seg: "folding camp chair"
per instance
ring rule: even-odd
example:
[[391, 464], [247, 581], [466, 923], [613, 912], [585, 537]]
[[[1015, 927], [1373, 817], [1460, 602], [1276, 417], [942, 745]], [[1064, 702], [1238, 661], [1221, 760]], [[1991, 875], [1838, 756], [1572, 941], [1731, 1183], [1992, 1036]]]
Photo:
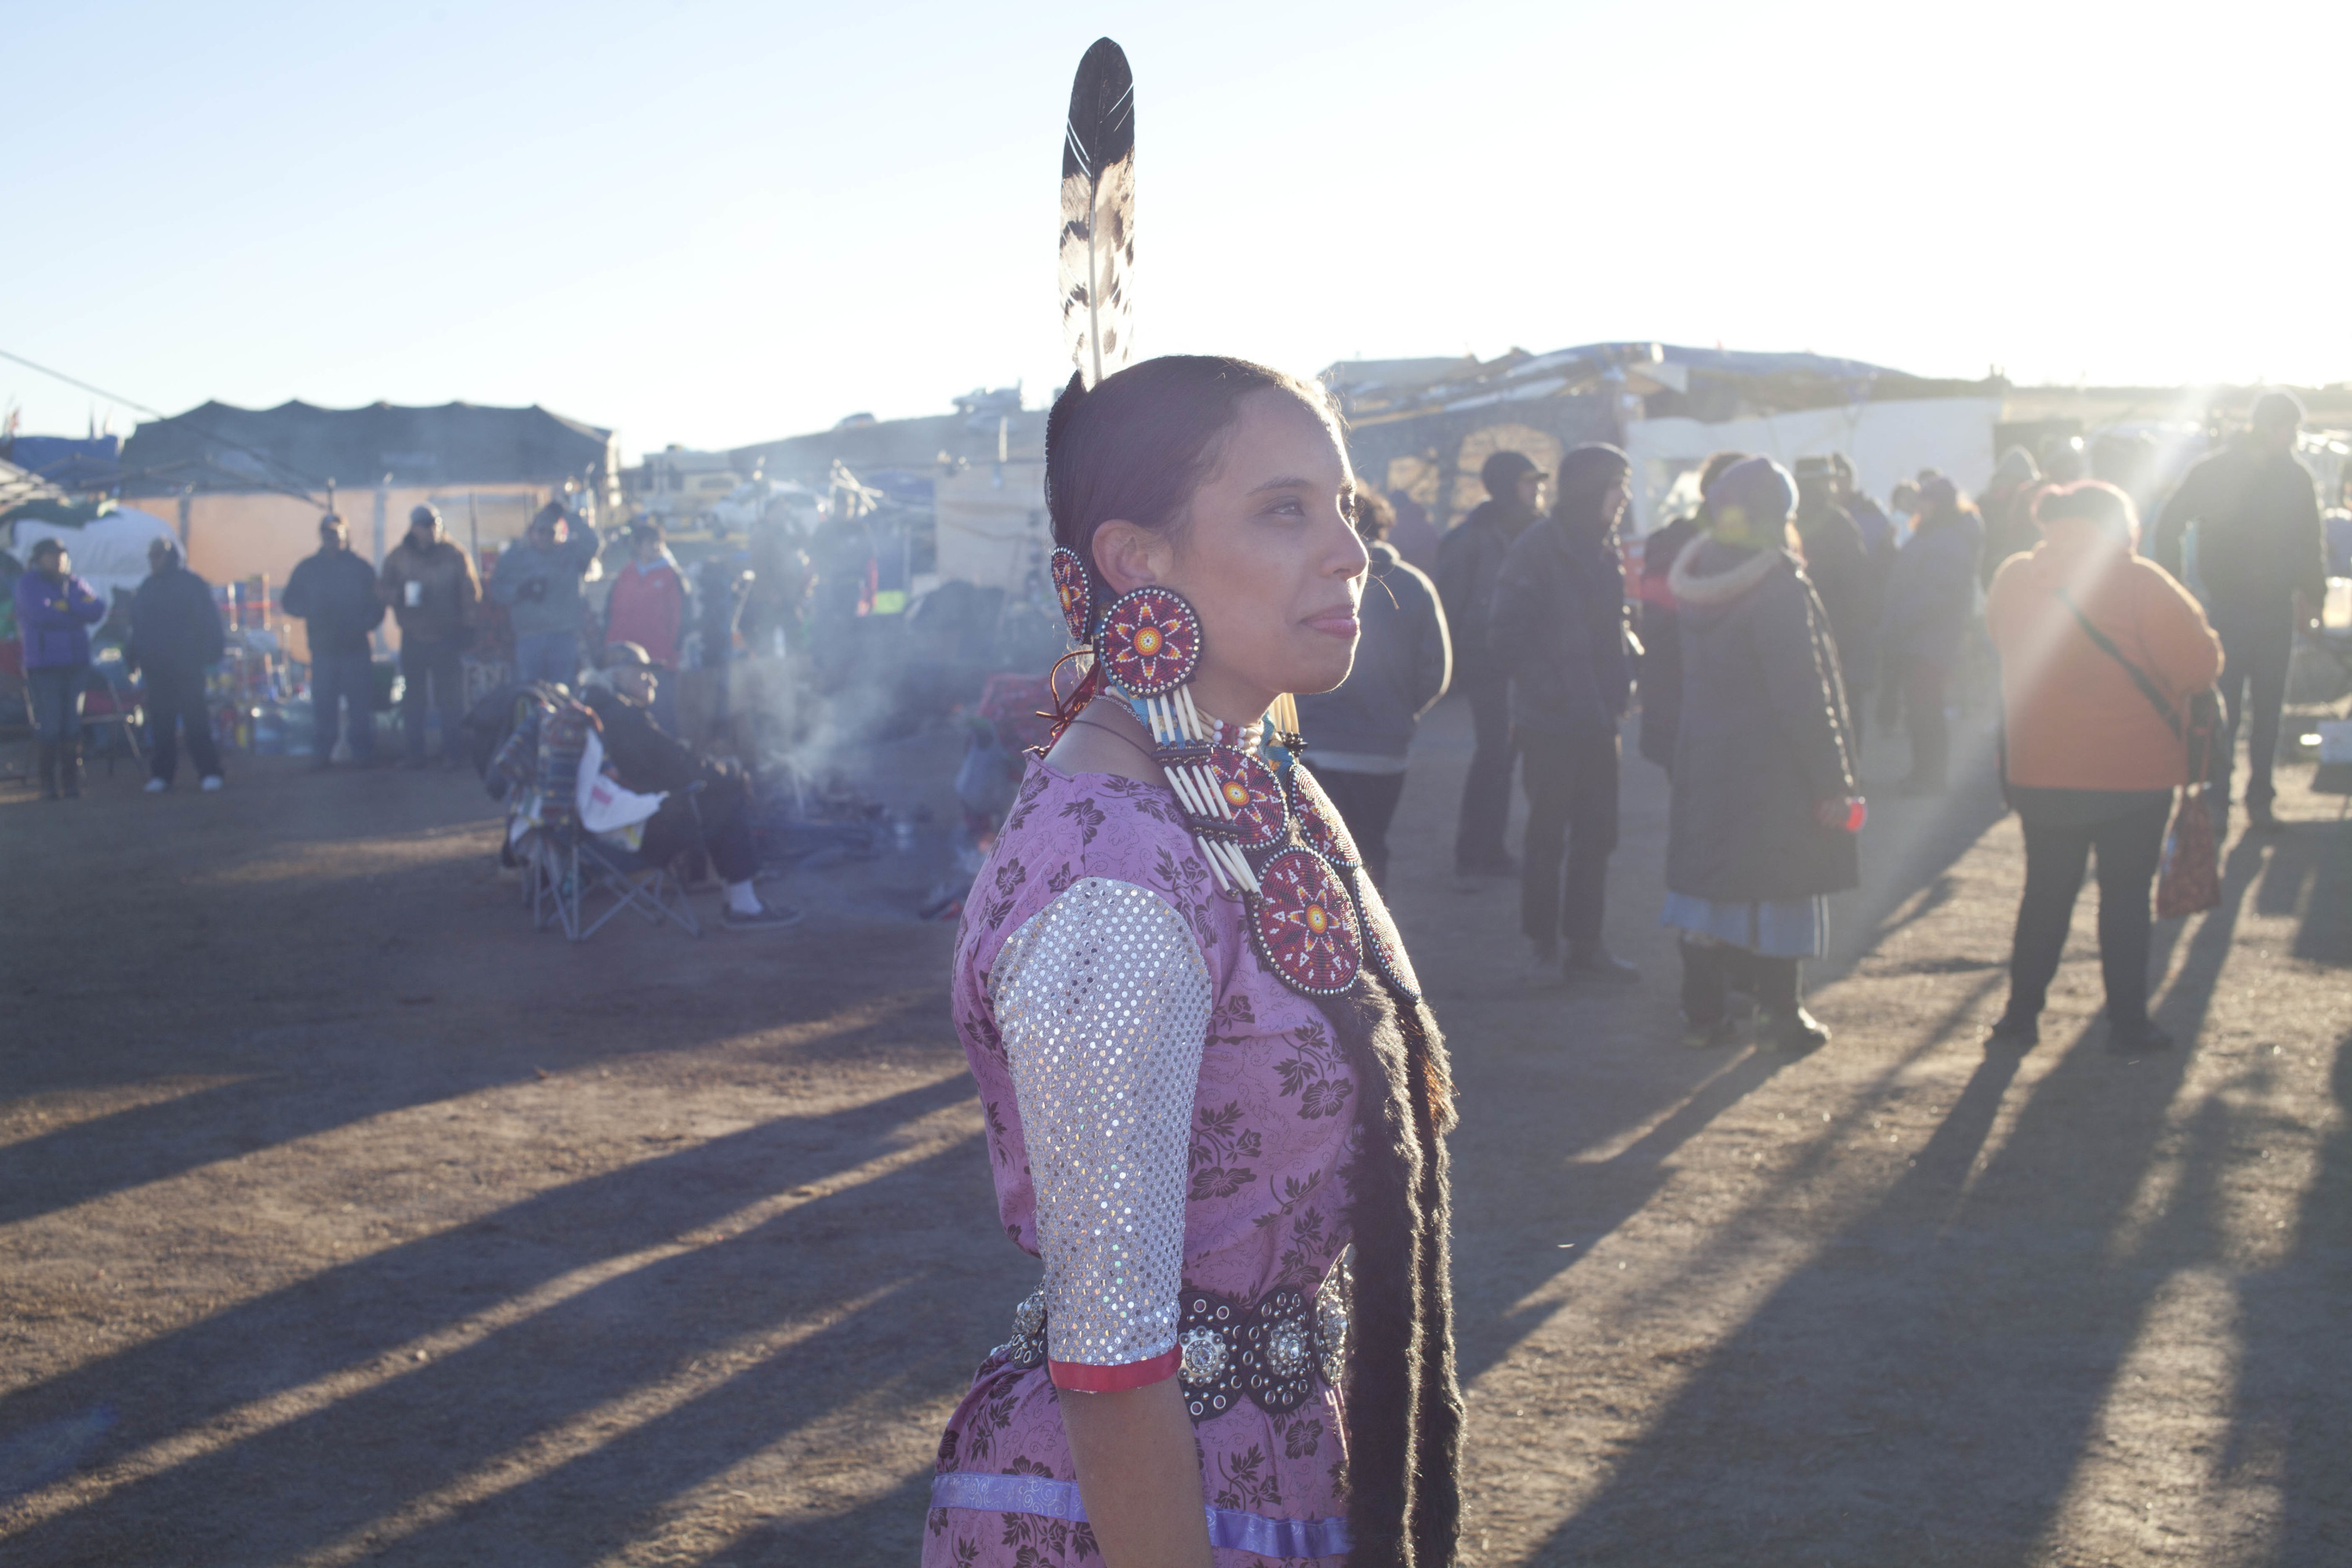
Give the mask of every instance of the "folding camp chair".
[[[671, 923], [693, 936], [700, 936], [701, 927], [687, 899], [684, 885], [669, 866], [585, 831], [575, 817], [562, 825], [539, 830], [524, 868], [536, 928], [559, 924], [569, 941], [583, 942], [624, 910], [633, 910], [651, 924]], [[690, 811], [696, 809], [695, 796], [704, 786], [698, 781], [684, 793]]]

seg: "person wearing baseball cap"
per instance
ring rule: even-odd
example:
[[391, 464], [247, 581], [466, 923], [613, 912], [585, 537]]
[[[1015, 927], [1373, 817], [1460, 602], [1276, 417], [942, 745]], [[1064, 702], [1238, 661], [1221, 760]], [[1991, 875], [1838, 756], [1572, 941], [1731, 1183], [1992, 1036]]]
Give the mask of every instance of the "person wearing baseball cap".
[[790, 905], [764, 905], [753, 887], [759, 862], [750, 825], [751, 799], [748, 780], [739, 767], [706, 761], [659, 725], [652, 712], [661, 672], [643, 646], [625, 640], [606, 645], [604, 671], [583, 698], [597, 717], [606, 756], [623, 787], [642, 794], [667, 792], [667, 798], [646, 825], [640, 853], [659, 864], [700, 847], [725, 888], [724, 923], [733, 929], [772, 929], [795, 924], [802, 914]]

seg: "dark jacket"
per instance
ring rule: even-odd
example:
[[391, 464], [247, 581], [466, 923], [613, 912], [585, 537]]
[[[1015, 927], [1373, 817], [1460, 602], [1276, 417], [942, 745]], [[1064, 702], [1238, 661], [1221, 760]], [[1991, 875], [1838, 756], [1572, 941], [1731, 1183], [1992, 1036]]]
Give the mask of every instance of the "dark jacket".
[[1794, 521], [1804, 548], [1804, 569], [1828, 617], [1845, 685], [1866, 686], [1874, 677], [1875, 637], [1881, 613], [1874, 573], [1860, 528], [1843, 508], [1827, 501], [1816, 507], [1801, 507]]
[[1681, 642], [1668, 578], [1674, 562], [1701, 531], [1696, 512], [1667, 524], [1643, 540], [1638, 626], [1643, 647], [1639, 671], [1642, 710], [1639, 752], [1646, 759], [1672, 772], [1683, 682]]
[[2326, 549], [2315, 486], [2310, 472], [2290, 455], [2266, 456], [2235, 447], [2196, 464], [2162, 510], [2148, 554], [2155, 563], [2183, 581], [2183, 539], [2189, 523], [2198, 523], [2197, 575], [2208, 597], [2221, 609], [2284, 607], [2295, 592], [2304, 593], [2316, 605], [2326, 593]]
[[1512, 722], [1526, 729], [1588, 740], [1611, 738], [1629, 702], [1631, 677], [1622, 563], [1613, 543], [1599, 541], [1578, 542], [1556, 521], [1548, 521], [1522, 532], [1502, 563], [1487, 627], [1489, 653], [1498, 668], [1510, 679]]
[[1881, 641], [1888, 658], [1898, 662], [1916, 661], [1948, 670], [1955, 666], [1975, 604], [1976, 570], [1982, 547], [1980, 528], [1973, 514], [1961, 511], [1935, 521], [1923, 521], [1899, 552], [1888, 589]]
[[508, 546], [496, 563], [489, 587], [491, 600], [509, 608], [511, 624], [517, 636], [581, 631], [583, 618], [583, 581], [595, 564], [602, 542], [594, 526], [581, 521], [567, 523], [568, 537], [561, 543], [543, 548], [525, 539]]
[[1535, 520], [1534, 514], [1516, 502], [1490, 500], [1476, 507], [1439, 542], [1435, 579], [1454, 647], [1455, 685], [1492, 682], [1504, 679], [1505, 671], [1490, 658], [1487, 628], [1496, 584], [1507, 552]]
[[1452, 657], [1445, 616], [1432, 582], [1384, 542], [1370, 545], [1370, 564], [1359, 611], [1361, 629], [1351, 670], [1342, 686], [1330, 692], [1297, 698], [1301, 731], [1318, 764], [1351, 756], [1406, 757], [1415, 732], [1419, 716], [1444, 692], [1450, 679]]
[[[465, 552], [445, 538], [422, 550], [414, 547], [410, 534], [385, 554], [381, 575], [381, 595], [392, 609], [404, 639], [444, 641], [465, 637], [471, 628], [479, 595], [474, 566]], [[420, 585], [420, 603], [410, 605], [406, 590], [411, 582]]]
[[83, 666], [89, 663], [89, 627], [104, 620], [108, 607], [85, 581], [77, 576], [60, 576], [28, 569], [16, 580], [13, 596], [25, 670]]
[[1672, 576], [1684, 648], [1684, 693], [1673, 782], [1666, 882], [1672, 891], [1717, 901], [1750, 902], [1801, 899], [1853, 888], [1859, 882], [1856, 836], [1820, 826], [1813, 815], [1819, 801], [1858, 795], [1850, 725], [1825, 610], [1796, 560], [1782, 552], [1757, 552], [1709, 540], [1679, 562]]
[[660, 728], [646, 708], [632, 702], [608, 688], [592, 685], [583, 700], [598, 719], [605, 754], [624, 787], [639, 794], [683, 791], [698, 777], [699, 763], [692, 749]]
[[125, 652], [126, 664], [132, 668], [164, 674], [192, 674], [220, 659], [226, 649], [225, 630], [208, 583], [184, 566], [173, 565], [150, 574], [135, 593], [131, 610], [131, 635]]
[[383, 621], [386, 608], [378, 594], [376, 574], [364, 560], [348, 548], [324, 548], [298, 563], [285, 585], [282, 602], [287, 614], [304, 618], [310, 657], [366, 657], [370, 652], [369, 636]]

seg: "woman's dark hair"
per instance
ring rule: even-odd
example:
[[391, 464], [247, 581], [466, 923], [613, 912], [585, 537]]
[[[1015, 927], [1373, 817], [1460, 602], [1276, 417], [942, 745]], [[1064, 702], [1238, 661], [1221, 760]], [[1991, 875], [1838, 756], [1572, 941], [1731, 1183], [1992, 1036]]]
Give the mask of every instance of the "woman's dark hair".
[[1396, 523], [1396, 513], [1393, 506], [1385, 496], [1360, 483], [1351, 500], [1351, 520], [1359, 536], [1368, 543], [1385, 541]]
[[1054, 405], [1047, 421], [1045, 489], [1055, 542], [1073, 550], [1085, 564], [1097, 610], [1109, 597], [1092, 554], [1092, 539], [1101, 523], [1117, 518], [1156, 531], [1181, 525], [1195, 489], [1214, 467], [1223, 437], [1246, 396], [1264, 391], [1286, 392], [1337, 429], [1337, 416], [1324, 390], [1292, 375], [1246, 361], [1221, 356], [1181, 356], [1151, 358], [1109, 376], [1089, 390], [1076, 374]]

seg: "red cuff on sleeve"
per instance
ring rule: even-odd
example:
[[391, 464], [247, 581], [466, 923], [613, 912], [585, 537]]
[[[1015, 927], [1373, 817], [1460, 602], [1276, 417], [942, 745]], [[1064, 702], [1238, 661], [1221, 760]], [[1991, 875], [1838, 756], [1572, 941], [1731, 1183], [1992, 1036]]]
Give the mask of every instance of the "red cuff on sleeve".
[[1110, 1367], [1048, 1360], [1050, 1380], [1058, 1389], [1091, 1393], [1122, 1392], [1155, 1384], [1175, 1374], [1181, 1363], [1181, 1346], [1171, 1346], [1167, 1352], [1140, 1362]]

